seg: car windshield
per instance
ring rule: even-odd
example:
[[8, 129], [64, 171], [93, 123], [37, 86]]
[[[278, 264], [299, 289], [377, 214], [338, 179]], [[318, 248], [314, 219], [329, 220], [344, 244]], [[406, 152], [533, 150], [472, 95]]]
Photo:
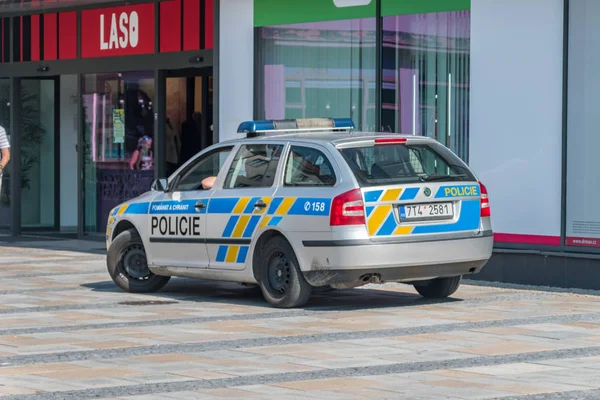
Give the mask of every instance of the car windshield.
[[360, 147], [351, 147], [339, 149], [361, 186], [370, 186], [415, 183], [430, 181], [474, 181], [475, 178], [469, 169], [464, 167], [458, 158], [442, 145], [418, 143], [414, 144], [403, 143], [375, 145]]

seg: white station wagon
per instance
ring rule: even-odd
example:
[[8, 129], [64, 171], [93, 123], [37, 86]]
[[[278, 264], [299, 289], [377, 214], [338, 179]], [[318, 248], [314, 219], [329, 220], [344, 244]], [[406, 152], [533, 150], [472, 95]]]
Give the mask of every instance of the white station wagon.
[[[401, 282], [413, 285], [422, 296], [436, 298], [448, 297], [458, 289], [462, 276], [479, 272], [492, 255], [493, 239], [487, 190], [465, 163], [443, 145], [427, 137], [408, 135], [354, 132], [351, 119], [309, 119], [243, 122], [237, 131], [246, 137], [213, 145], [198, 154], [168, 178], [155, 181], [150, 191], [117, 207], [110, 213], [106, 235], [108, 271], [116, 284], [124, 290], [137, 293], [158, 291], [174, 276], [258, 284], [267, 302], [276, 307], [299, 307], [308, 300], [314, 288], [350, 288], [370, 283]], [[205, 188], [202, 182], [209, 177], [214, 177], [212, 187]]]

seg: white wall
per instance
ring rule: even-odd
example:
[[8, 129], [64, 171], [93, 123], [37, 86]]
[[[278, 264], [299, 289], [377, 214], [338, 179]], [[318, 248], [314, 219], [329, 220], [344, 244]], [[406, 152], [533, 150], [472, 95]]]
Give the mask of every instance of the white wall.
[[60, 157], [60, 226], [62, 231], [75, 231], [77, 226], [77, 155], [76, 151], [77, 137], [77, 75], [61, 75], [60, 94], [60, 131], [59, 135]]
[[237, 128], [240, 122], [253, 119], [254, 77], [254, 0], [220, 0], [219, 41], [219, 142], [237, 137]]
[[497, 233], [559, 236], [560, 232], [561, 181], [562, 72], [563, 50], [563, 0], [471, 0], [471, 78], [470, 119], [470, 164], [490, 192], [493, 228]]

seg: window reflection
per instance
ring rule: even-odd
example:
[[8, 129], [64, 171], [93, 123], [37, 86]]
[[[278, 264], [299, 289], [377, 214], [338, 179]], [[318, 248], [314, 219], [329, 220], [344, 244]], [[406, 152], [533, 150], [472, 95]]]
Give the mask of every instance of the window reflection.
[[[456, 11], [383, 17], [382, 80], [382, 110], [376, 110], [376, 19], [372, 18], [264, 27], [259, 29], [259, 57], [262, 64], [259, 90], [263, 92], [264, 118], [271, 119], [319, 117], [346, 117], [351, 116], [358, 130], [398, 132], [433, 137], [456, 152], [463, 160], [468, 161], [470, 18], [470, 11]], [[375, 116], [381, 112], [381, 127], [375, 127]]]
[[109, 211], [118, 204], [148, 191], [154, 178], [154, 112], [153, 108], [154, 88], [153, 72], [136, 72], [132, 73], [88, 74], [83, 76], [82, 95], [84, 118], [85, 166], [85, 229], [90, 232], [104, 232]]
[[270, 119], [320, 117], [351, 117], [359, 130], [375, 130], [375, 41], [375, 18], [298, 24], [260, 28], [261, 40], [259, 54], [263, 62], [264, 102], [265, 118]]
[[470, 40], [470, 11], [460, 11], [383, 17], [383, 51], [382, 130], [432, 137], [449, 147], [467, 162], [468, 154], [469, 66]]

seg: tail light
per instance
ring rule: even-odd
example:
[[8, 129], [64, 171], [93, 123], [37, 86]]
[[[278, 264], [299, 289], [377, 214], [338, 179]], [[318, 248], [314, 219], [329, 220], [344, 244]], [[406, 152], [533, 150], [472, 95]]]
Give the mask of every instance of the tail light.
[[365, 225], [365, 220], [364, 203], [360, 189], [355, 189], [341, 194], [333, 198], [330, 217], [330, 226], [356, 225]]
[[481, 217], [490, 217], [491, 213], [487, 189], [484, 184], [480, 182], [481, 202]]

